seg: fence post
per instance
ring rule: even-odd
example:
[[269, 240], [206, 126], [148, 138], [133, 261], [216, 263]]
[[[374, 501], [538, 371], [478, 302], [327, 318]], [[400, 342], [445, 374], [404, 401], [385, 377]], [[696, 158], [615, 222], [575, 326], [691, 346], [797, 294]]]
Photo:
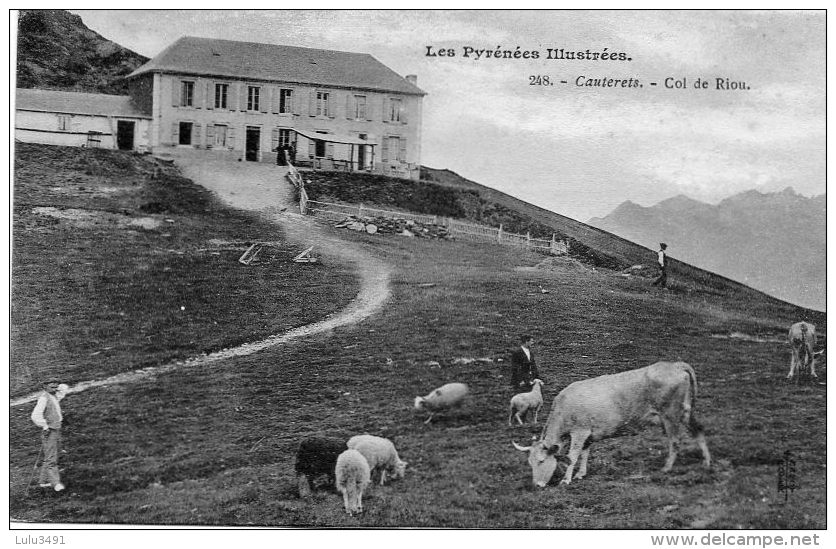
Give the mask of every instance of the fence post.
[[528, 248], [530, 247], [531, 235], [530, 237], [530, 232], [531, 231], [527, 232], [527, 236], [526, 247]]
[[362, 218], [363, 207], [362, 203], [360, 203], [358, 209], [358, 218]]
[[502, 237], [503, 226], [504, 225], [500, 224], [497, 235], [497, 242], [500, 243], [501, 243]]
[[554, 232], [550, 243], [550, 251], [551, 255], [557, 255], [556, 246], [556, 236]]

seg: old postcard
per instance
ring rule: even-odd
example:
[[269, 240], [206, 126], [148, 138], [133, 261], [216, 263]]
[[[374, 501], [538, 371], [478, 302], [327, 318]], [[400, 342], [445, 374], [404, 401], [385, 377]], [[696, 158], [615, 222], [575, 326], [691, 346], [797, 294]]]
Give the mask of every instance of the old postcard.
[[546, 531], [542, 541], [621, 543], [636, 546], [819, 545], [826, 533], [826, 15], [824, 11], [552, 11], [334, 10], [220, 11], [20, 10], [11, 19], [15, 47], [11, 223], [9, 517], [16, 545], [108, 544], [129, 528], [143, 545], [186, 540], [308, 543], [310, 533], [338, 543], [368, 543], [349, 529], [375, 530], [393, 542], [453, 541], [477, 528], [512, 544], [519, 530]]

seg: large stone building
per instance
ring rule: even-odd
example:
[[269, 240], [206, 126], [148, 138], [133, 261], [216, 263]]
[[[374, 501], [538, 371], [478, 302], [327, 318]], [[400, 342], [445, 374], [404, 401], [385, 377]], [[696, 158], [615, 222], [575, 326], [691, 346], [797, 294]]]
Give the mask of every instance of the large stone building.
[[131, 97], [138, 110], [150, 117], [149, 146], [155, 151], [167, 147], [184, 147], [209, 150], [212, 154], [235, 160], [275, 162], [278, 147], [293, 145], [293, 163], [326, 169], [362, 170], [417, 179], [421, 157], [421, 130], [423, 91], [417, 87], [415, 76], [401, 77], [368, 54], [364, 54], [184, 36], [128, 76]]

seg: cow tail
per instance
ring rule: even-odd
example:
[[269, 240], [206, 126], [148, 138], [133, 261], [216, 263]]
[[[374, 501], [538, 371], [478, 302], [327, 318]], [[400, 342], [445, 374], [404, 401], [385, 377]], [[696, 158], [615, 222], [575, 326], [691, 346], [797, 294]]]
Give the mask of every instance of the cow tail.
[[684, 363], [685, 369], [689, 377], [689, 399], [688, 403], [689, 407], [686, 420], [690, 434], [695, 437], [703, 433], [704, 429], [702, 425], [697, 420], [695, 416], [695, 409], [697, 393], [697, 383], [695, 371], [690, 365]]

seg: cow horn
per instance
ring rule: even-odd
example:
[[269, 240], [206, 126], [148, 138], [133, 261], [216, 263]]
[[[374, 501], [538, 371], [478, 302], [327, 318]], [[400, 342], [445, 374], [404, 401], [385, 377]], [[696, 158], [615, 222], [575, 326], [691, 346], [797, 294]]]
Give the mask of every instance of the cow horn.
[[521, 451], [529, 451], [531, 448], [531, 446], [528, 446], [524, 447], [519, 445], [514, 441], [512, 441], [513, 446], [518, 450]]

